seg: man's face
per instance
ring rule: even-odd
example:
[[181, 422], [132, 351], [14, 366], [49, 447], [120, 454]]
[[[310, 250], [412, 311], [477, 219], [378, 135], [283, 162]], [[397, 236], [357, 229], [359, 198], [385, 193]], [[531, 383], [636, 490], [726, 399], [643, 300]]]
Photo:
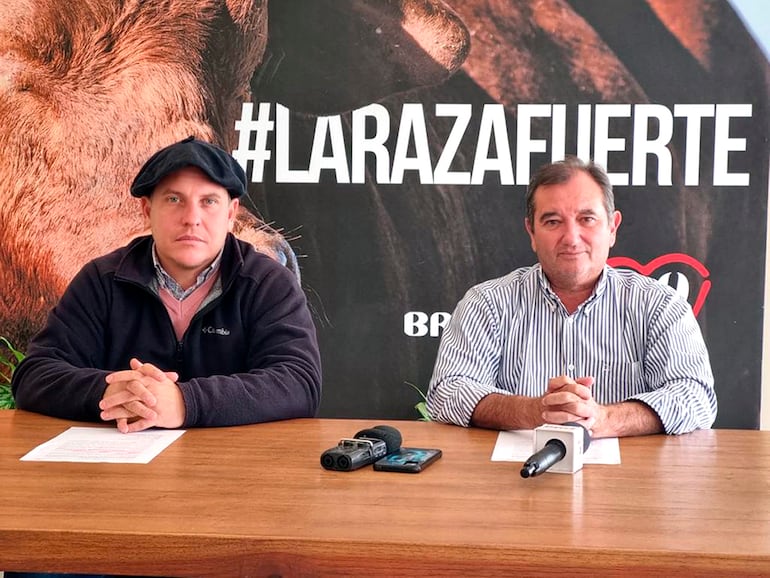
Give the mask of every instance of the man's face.
[[238, 199], [231, 199], [226, 189], [210, 180], [199, 168], [186, 167], [168, 175], [158, 183], [150, 197], [142, 197], [142, 212], [151, 229], [159, 259], [164, 269], [181, 285], [186, 288], [192, 285], [200, 272], [210, 264], [222, 249], [227, 233], [231, 230], [238, 205]]
[[608, 218], [601, 187], [584, 171], [577, 171], [566, 183], [540, 186], [536, 190], [534, 196], [534, 214], [532, 226], [525, 220], [532, 246], [545, 273], [555, 291], [578, 291], [592, 289], [606, 262], [609, 250], [615, 243], [617, 229], [621, 221], [621, 215], [617, 210]]

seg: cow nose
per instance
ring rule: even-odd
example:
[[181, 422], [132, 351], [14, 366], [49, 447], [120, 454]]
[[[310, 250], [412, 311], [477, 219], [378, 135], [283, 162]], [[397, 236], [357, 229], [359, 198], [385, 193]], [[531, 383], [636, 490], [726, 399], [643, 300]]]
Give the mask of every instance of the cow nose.
[[277, 243], [275, 249], [275, 258], [292, 272], [301, 284], [301, 276], [296, 254], [291, 246], [284, 236], [279, 236], [277, 239]]
[[286, 237], [280, 232], [250, 212], [241, 208], [236, 217], [233, 227], [233, 233], [239, 238], [250, 243], [259, 251], [269, 256], [286, 267], [294, 274], [298, 281], [301, 281], [300, 272], [297, 256]]

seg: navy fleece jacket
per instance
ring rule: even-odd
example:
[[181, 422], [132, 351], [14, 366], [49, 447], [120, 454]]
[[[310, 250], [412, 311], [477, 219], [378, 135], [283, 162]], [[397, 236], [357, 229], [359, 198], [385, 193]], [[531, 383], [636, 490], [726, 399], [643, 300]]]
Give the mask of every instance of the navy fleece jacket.
[[152, 237], [141, 237], [122, 248], [88, 263], [74, 278], [39, 334], [34, 337], [13, 377], [13, 393], [18, 408], [73, 420], [100, 421], [98, 404], [106, 388], [106, 374], [128, 368], [132, 356], [165, 370], [177, 372], [186, 410], [184, 427], [237, 425], [316, 415], [321, 393], [321, 366], [315, 329], [301, 287], [288, 269], [228, 234], [221, 264], [222, 295], [196, 313], [182, 339], [178, 341], [163, 303], [148, 287], [155, 274], [151, 257]]

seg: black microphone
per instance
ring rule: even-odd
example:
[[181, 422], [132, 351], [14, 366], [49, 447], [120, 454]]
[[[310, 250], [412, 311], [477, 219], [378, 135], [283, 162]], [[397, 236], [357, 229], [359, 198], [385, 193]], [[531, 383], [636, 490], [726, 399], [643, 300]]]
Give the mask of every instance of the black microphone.
[[582, 456], [585, 450], [589, 447], [591, 439], [589, 432], [581, 425], [573, 422], [569, 422], [562, 425], [546, 425], [536, 429], [536, 436], [547, 432], [548, 438], [543, 447], [526, 460], [520, 472], [523, 478], [533, 477], [543, 473], [567, 457], [571, 459], [568, 467], [560, 471], [564, 473], [573, 473], [582, 467]]
[[372, 428], [364, 429], [355, 434], [354, 438], [344, 438], [339, 441], [338, 445], [323, 452], [320, 459], [321, 464], [325, 469], [339, 471], [352, 471], [373, 463], [379, 459], [400, 449], [402, 441], [402, 436], [396, 428], [385, 425], [379, 425]]

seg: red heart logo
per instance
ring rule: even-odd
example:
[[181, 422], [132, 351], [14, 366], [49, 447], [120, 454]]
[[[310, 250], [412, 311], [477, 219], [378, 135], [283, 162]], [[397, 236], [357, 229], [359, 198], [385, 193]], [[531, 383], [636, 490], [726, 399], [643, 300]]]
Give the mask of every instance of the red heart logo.
[[708, 278], [710, 274], [708, 270], [702, 263], [690, 256], [682, 253], [669, 253], [656, 258], [644, 265], [633, 259], [628, 257], [610, 257], [607, 262], [611, 267], [623, 267], [634, 270], [646, 276], [652, 276], [652, 273], [665, 266], [672, 264], [681, 264], [689, 266], [694, 270], [702, 277], [703, 281], [693, 304], [692, 305], [693, 313], [697, 316], [700, 311], [711, 288], [711, 283]]

